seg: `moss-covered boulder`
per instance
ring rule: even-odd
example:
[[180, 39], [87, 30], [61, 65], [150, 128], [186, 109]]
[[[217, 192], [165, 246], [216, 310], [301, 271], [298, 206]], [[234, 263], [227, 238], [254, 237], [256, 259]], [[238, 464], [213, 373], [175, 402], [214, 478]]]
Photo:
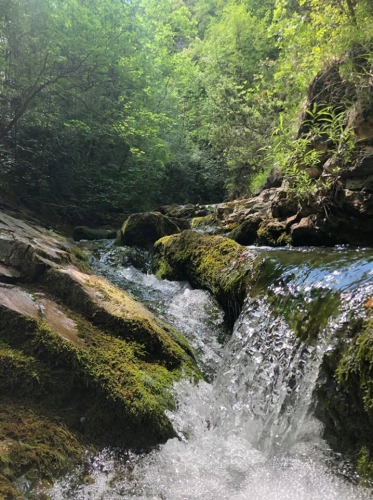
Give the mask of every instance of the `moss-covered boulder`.
[[115, 239], [117, 236], [117, 231], [113, 229], [90, 228], [85, 226], [78, 226], [73, 229], [73, 231], [71, 236], [74, 241], [86, 240], [90, 241], [102, 239]]
[[137, 213], [130, 216], [124, 224], [121, 230], [121, 241], [124, 245], [146, 247], [151, 247], [156, 241], [164, 236], [175, 234], [180, 232], [179, 227], [167, 217], [157, 212], [148, 212], [144, 213]]
[[192, 285], [209, 290], [217, 299], [225, 310], [227, 319], [230, 323], [237, 318], [242, 306], [250, 280], [256, 255], [253, 251], [249, 252], [242, 246], [230, 239], [220, 236], [209, 236], [193, 231], [185, 231], [181, 234], [162, 238], [155, 245], [154, 265], [156, 273], [160, 278], [175, 279], [188, 279]]
[[215, 212], [208, 215], [195, 217], [192, 219], [191, 226], [194, 229], [201, 229], [205, 232], [209, 232], [210, 229], [214, 230], [221, 226], [221, 218], [222, 218], [218, 212]]
[[[350, 321], [344, 329], [339, 334], [339, 342], [334, 350], [328, 352], [324, 359], [321, 378], [317, 392], [317, 403], [316, 414], [325, 424], [325, 437], [332, 443], [333, 448], [344, 453], [357, 465], [358, 471], [363, 477], [373, 480], [373, 319], [368, 319], [357, 318]], [[349, 337], [347, 342], [345, 336]]]
[[106, 280], [87, 272], [84, 257], [70, 242], [39, 227], [32, 226], [0, 213], [0, 264], [6, 270], [18, 273], [17, 284], [9, 284], [0, 274], [0, 491], [8, 498], [18, 498], [14, 480], [23, 474], [31, 481], [44, 477], [51, 480], [78, 460], [87, 448], [112, 444], [143, 449], [174, 436], [174, 430], [164, 411], [174, 405], [169, 389], [180, 376], [200, 377], [191, 349], [181, 334], [159, 320], [143, 306]]
[[291, 242], [291, 238], [287, 230], [287, 225], [285, 221], [280, 221], [272, 218], [268, 218], [263, 220], [260, 224], [259, 228], [257, 232], [257, 243], [260, 245], [265, 245], [278, 247], [279, 246], [285, 246]]
[[257, 232], [262, 221], [262, 217], [257, 215], [253, 215], [244, 221], [231, 231], [228, 235], [229, 238], [233, 240], [242, 245], [250, 245], [254, 244], [257, 240]]

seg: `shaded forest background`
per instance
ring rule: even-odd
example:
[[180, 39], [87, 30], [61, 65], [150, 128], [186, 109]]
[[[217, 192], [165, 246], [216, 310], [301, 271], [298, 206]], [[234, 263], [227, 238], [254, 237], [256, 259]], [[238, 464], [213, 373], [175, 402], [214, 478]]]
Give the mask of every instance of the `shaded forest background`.
[[[373, 9], [371, 0], [24, 0], [0, 0], [0, 189], [35, 207], [58, 208], [67, 213], [83, 211], [144, 211], [159, 204], [194, 202], [211, 203], [252, 194], [261, 185], [272, 168], [284, 169], [294, 149], [297, 130], [309, 83], [318, 71], [336, 61], [344, 61], [346, 79], [367, 81], [373, 61]], [[355, 54], [364, 59], [364, 65], [357, 65]]]

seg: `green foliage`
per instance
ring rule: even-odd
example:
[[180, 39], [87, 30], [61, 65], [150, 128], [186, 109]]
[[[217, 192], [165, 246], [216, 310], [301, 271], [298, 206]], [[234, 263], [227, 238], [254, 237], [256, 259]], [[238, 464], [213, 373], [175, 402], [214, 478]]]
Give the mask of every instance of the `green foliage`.
[[[0, 139], [0, 182], [3, 187], [12, 187], [23, 200], [36, 200], [44, 206], [56, 206], [65, 211], [113, 210], [140, 211], [161, 203], [180, 202], [217, 202], [223, 198], [247, 195], [256, 190], [272, 167], [287, 164], [286, 158], [294, 148], [303, 155], [305, 168], [317, 165], [318, 155], [303, 144], [294, 143], [300, 108], [310, 82], [317, 72], [343, 56], [344, 62], [340, 69], [343, 78], [357, 87], [357, 94], [363, 94], [373, 59], [372, 5], [369, 0], [265, 0], [185, 0], [135, 0], [128, 2], [117, 0], [56, 0], [4, 0], [0, 14]], [[324, 107], [323, 124], [329, 120], [328, 133], [334, 148], [346, 131], [341, 115]], [[312, 189], [304, 175], [289, 171], [289, 175], [308, 192]], [[343, 148], [337, 148], [345, 163], [352, 138], [343, 137]], [[281, 120], [286, 123], [287, 133], [279, 132]]]

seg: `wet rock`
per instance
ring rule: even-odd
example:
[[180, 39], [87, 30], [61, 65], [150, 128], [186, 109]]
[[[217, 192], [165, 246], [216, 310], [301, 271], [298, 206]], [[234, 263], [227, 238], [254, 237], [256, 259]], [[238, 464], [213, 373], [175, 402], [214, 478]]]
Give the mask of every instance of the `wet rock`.
[[246, 295], [246, 288], [250, 279], [256, 255], [253, 251], [248, 252], [246, 248], [230, 239], [220, 236], [208, 236], [192, 231], [185, 231], [180, 234], [163, 238], [157, 242], [155, 246], [154, 265], [156, 273], [160, 278], [173, 279], [188, 279], [192, 285], [209, 290], [217, 299], [225, 311], [227, 321], [232, 322], [237, 318]]
[[95, 229], [84, 226], [78, 226], [74, 228], [71, 236], [74, 241], [88, 240], [89, 241], [103, 239], [115, 239], [117, 235], [117, 231], [112, 229]]
[[[2, 459], [6, 461], [11, 480], [25, 473], [33, 477], [54, 477], [82, 457], [84, 450], [100, 442], [103, 447], [111, 444], [144, 448], [174, 437], [174, 430], [164, 411], [174, 404], [168, 388], [184, 374], [199, 377], [191, 348], [181, 334], [156, 318], [143, 306], [106, 280], [95, 276], [88, 269], [81, 252], [74, 248], [71, 242], [34, 224], [27, 223], [0, 212], [0, 281], [0, 335], [0, 447]], [[18, 280], [17, 285], [3, 283], [7, 280]], [[0, 463], [0, 486], [3, 479]], [[84, 418], [84, 430], [80, 423]]]
[[166, 216], [155, 212], [132, 214], [124, 224], [121, 230], [121, 240], [124, 245], [130, 245], [144, 247], [151, 247], [156, 241], [164, 236], [179, 233], [180, 231], [179, 227]]
[[239, 226], [231, 231], [227, 236], [238, 243], [245, 246], [254, 244], [257, 240], [257, 232], [262, 221], [261, 216], [253, 215], [246, 220], [242, 222]]
[[330, 246], [334, 245], [338, 242], [336, 238], [331, 235], [326, 233], [320, 226], [318, 217], [314, 214], [313, 214], [303, 218], [299, 222], [291, 226], [290, 232], [292, 245], [297, 246]]

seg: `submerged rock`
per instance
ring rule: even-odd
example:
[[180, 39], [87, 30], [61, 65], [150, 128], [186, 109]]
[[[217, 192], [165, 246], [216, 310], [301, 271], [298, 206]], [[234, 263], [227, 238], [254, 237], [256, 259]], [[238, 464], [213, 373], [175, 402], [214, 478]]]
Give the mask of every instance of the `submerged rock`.
[[172, 221], [168, 217], [156, 212], [146, 212], [142, 213], [132, 214], [124, 224], [121, 230], [121, 240], [124, 245], [130, 245], [144, 247], [151, 247], [156, 241], [164, 236], [175, 234], [180, 232], [179, 227]]
[[[0, 477], [1, 491], [13, 491], [12, 481], [22, 474], [33, 481], [41, 476], [51, 479], [81, 457], [85, 449], [96, 443], [122, 445], [139, 449], [148, 447], [174, 436], [174, 430], [164, 411], [173, 406], [173, 401], [168, 389], [182, 374], [199, 377], [191, 349], [181, 334], [159, 320], [142, 305], [106, 280], [90, 273], [81, 251], [74, 250], [72, 243], [35, 225], [27, 224], [0, 212], [0, 263], [3, 269], [0, 275]], [[9, 284], [9, 276], [17, 280], [17, 284]]]

